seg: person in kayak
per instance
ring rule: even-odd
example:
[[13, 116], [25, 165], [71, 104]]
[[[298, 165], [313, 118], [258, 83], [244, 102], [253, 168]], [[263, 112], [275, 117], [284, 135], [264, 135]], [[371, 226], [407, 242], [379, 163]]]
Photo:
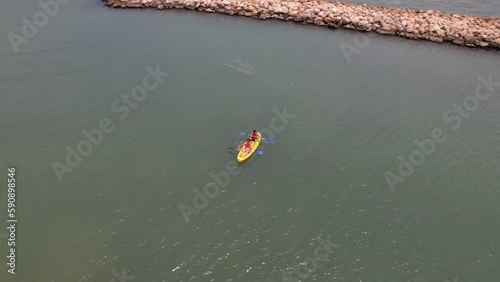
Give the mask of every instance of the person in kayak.
[[243, 150], [247, 153], [249, 153], [251, 150], [253, 143], [252, 145], [252, 141], [251, 139], [247, 139], [247, 140], [244, 144], [245, 150]]
[[250, 139], [253, 141], [257, 141], [256, 140], [258, 137], [257, 131], [255, 130], [254, 129], [250, 135]]

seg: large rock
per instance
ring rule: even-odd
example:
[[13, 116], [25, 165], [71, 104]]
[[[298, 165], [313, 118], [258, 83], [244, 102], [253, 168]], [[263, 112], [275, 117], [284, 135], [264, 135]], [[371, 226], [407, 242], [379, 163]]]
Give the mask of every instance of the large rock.
[[322, 25], [326, 25], [325, 24], [323, 20], [323, 18], [322, 18], [318, 16], [319, 17], [315, 17], [314, 22], [314, 24], [322, 26]]
[[443, 42], [443, 38], [438, 36], [431, 36], [429, 37], [430, 41], [437, 42]]

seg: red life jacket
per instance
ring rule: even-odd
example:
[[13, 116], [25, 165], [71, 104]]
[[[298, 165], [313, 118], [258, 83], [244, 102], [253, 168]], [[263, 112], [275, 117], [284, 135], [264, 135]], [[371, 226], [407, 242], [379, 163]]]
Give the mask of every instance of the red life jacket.
[[257, 132], [252, 132], [251, 134], [251, 138], [255, 138], [254, 139], [258, 138]]

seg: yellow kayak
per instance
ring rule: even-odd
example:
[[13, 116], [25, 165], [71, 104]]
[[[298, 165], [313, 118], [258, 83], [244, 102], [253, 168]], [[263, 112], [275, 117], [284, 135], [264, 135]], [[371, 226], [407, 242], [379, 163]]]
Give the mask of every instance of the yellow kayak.
[[255, 141], [251, 141], [252, 145], [250, 152], [245, 152], [245, 148], [243, 145], [239, 152], [237, 156], [237, 159], [238, 163], [241, 163], [248, 159], [257, 149], [260, 143], [261, 139], [261, 135], [258, 131], [257, 133], [258, 137]]

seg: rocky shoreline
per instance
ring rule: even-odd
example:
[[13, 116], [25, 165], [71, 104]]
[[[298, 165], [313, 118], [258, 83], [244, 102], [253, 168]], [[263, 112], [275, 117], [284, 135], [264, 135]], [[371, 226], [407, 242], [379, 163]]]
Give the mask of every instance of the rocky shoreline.
[[103, 0], [107, 6], [118, 8], [188, 9], [251, 17], [259, 19], [277, 19], [337, 28], [341, 27], [345, 28], [400, 36], [405, 38], [427, 40], [435, 42], [446, 42], [471, 47], [479, 47], [500, 49], [500, 17], [479, 17], [444, 13], [430, 10], [426, 11], [384, 7], [337, 2], [302, 0]]

